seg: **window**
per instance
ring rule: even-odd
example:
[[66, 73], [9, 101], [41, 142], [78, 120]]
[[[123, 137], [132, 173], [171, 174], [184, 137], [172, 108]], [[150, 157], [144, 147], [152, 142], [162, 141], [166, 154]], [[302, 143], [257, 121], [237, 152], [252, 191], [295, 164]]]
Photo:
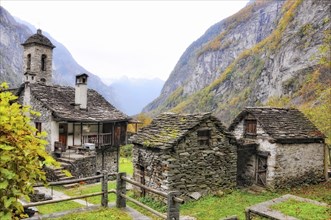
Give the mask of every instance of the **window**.
[[40, 122], [35, 122], [35, 126], [37, 130], [37, 134], [39, 132], [40, 133], [42, 129], [42, 123]]
[[246, 119], [245, 122], [245, 136], [256, 136], [256, 131], [257, 133], [256, 127], [257, 129], [257, 123], [256, 119]]
[[30, 70], [31, 66], [31, 54], [28, 54], [27, 57], [27, 70]]
[[210, 129], [202, 129], [197, 131], [198, 141], [200, 145], [208, 145], [209, 147], [210, 143], [211, 133]]
[[47, 57], [44, 53], [41, 58], [41, 69], [42, 71], [46, 71], [46, 59]]

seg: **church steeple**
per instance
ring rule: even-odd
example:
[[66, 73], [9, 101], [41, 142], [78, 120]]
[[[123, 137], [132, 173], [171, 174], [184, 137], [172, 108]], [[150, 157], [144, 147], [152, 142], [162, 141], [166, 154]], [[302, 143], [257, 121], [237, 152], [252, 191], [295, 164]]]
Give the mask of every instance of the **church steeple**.
[[23, 57], [24, 55], [24, 70], [23, 81], [32, 83], [36, 82], [45, 84], [50, 85], [52, 84], [52, 52], [55, 47], [49, 39], [43, 35], [41, 30], [38, 29], [36, 34], [29, 37], [22, 45], [24, 48]]

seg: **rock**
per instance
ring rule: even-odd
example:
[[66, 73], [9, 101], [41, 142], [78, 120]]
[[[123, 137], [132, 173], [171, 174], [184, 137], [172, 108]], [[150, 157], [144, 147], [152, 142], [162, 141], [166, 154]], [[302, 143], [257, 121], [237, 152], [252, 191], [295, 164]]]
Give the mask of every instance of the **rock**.
[[196, 200], [197, 200], [202, 196], [199, 192], [196, 192], [192, 193], [188, 196], [190, 197]]
[[225, 194], [222, 190], [218, 190], [217, 192], [216, 190], [215, 196], [219, 197], [223, 197]]

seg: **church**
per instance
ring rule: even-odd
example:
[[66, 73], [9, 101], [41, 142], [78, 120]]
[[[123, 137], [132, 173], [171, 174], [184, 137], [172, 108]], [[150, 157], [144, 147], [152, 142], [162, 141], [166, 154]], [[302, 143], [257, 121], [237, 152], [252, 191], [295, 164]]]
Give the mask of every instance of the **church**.
[[39, 28], [36, 34], [29, 37], [22, 45], [24, 49], [23, 55], [24, 64], [23, 83], [17, 90], [16, 94], [19, 98], [20, 104], [31, 106], [32, 110], [40, 112], [40, 116], [31, 116], [34, 124], [39, 132], [46, 131], [48, 144], [46, 150], [64, 164], [68, 165], [68, 169], [77, 177], [83, 177], [93, 175], [103, 170], [114, 172], [118, 172], [119, 151], [121, 146], [126, 144], [127, 135], [126, 131], [130, 118], [125, 114], [118, 110], [96, 91], [88, 88], [88, 75], [84, 73], [76, 75], [75, 87], [54, 85], [52, 81], [52, 66], [53, 50], [55, 47], [49, 39], [43, 35]]

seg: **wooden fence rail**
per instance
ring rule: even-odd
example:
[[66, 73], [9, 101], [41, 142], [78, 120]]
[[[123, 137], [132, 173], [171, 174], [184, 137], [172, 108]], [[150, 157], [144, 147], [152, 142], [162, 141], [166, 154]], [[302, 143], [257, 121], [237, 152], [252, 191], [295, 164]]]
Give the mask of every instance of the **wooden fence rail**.
[[[50, 200], [25, 204], [22, 206], [25, 208], [61, 202], [78, 199], [86, 198], [101, 195], [101, 206], [108, 207], [108, 193], [116, 193], [116, 207], [121, 208], [126, 207], [126, 200], [128, 200], [143, 208], [164, 219], [171, 220], [179, 220], [179, 205], [184, 203], [184, 200], [178, 197], [179, 193], [177, 192], [171, 192], [167, 193], [153, 189], [131, 179], [126, 177], [126, 173], [110, 173], [109, 175], [107, 171], [103, 171], [102, 174], [90, 177], [83, 178], [63, 181], [53, 182], [48, 183], [48, 186], [56, 186], [87, 181], [88, 180], [100, 179], [102, 188], [102, 192], [94, 193], [78, 196], [62, 199], [54, 200]], [[130, 183], [134, 185], [161, 196], [167, 199], [167, 216], [155, 210], [132, 198], [126, 195], [126, 182]], [[116, 190], [108, 190], [108, 180], [109, 176], [117, 176], [117, 181]], [[44, 186], [43, 184], [38, 184], [33, 187], [39, 187]]]
[[[126, 177], [126, 173], [118, 173], [117, 178], [117, 188], [116, 192], [117, 196], [116, 205], [119, 209], [120, 208], [126, 207], [126, 199], [147, 210], [164, 219], [171, 220], [179, 220], [179, 205], [184, 203], [184, 200], [178, 197], [176, 197], [180, 194], [177, 192], [171, 192], [167, 193], [153, 189], [133, 180]], [[134, 185], [161, 196], [165, 198], [167, 198], [167, 215], [165, 215], [156, 211], [134, 199], [126, 195], [126, 182], [128, 182]]]

